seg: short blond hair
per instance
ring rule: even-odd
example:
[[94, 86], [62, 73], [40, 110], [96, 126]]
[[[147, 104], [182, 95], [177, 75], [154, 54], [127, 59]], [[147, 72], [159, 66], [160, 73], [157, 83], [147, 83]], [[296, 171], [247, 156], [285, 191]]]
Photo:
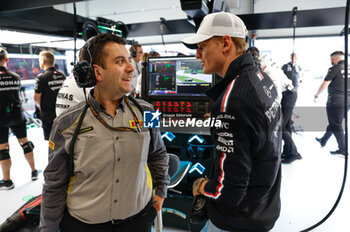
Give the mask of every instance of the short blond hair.
[[0, 48], [0, 62], [5, 62], [8, 57], [8, 54], [5, 48], [1, 47]]
[[235, 45], [237, 49], [237, 51], [239, 54], [243, 54], [246, 53], [247, 48], [247, 44], [245, 40], [243, 38], [231, 37], [231, 39]]
[[[232, 42], [235, 44], [236, 49], [237, 53], [241, 55], [242, 54], [246, 53], [247, 45], [246, 41], [244, 39], [235, 37], [231, 37]], [[222, 36], [215, 36], [212, 38], [218, 41], [222, 39], [224, 37]]]
[[41, 51], [39, 54], [43, 59], [44, 60], [46, 61], [47, 65], [52, 65], [52, 67], [55, 63], [55, 61], [54, 54], [52, 52], [48, 51]]

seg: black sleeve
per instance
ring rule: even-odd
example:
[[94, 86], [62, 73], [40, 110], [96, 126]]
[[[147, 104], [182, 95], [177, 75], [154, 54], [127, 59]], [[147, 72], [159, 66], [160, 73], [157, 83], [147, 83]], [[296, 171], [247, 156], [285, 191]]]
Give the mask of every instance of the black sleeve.
[[253, 164], [253, 155], [265, 142], [267, 137], [266, 130], [262, 129], [266, 126], [264, 116], [261, 111], [255, 107], [244, 106], [245, 104], [241, 98], [235, 98], [230, 100], [241, 105], [244, 107], [232, 107], [229, 112], [220, 113], [217, 117], [217, 119], [221, 118], [222, 125], [215, 130], [213, 136], [214, 136], [215, 150], [216, 153], [214, 162], [216, 166], [214, 176], [205, 186], [205, 195], [211, 199], [217, 201], [218, 204], [222, 204], [228, 207], [237, 207], [246, 194]]
[[44, 83], [43, 78], [42, 78], [39, 76], [38, 75], [35, 79], [35, 85], [34, 87], [35, 93], [42, 93], [44, 88]]
[[284, 64], [281, 69], [282, 69], [285, 74], [286, 74], [287, 66], [288, 65]]
[[332, 66], [334, 67], [329, 68], [326, 76], [324, 79], [324, 81], [333, 81], [333, 80], [339, 72], [338, 71], [336, 67], [337, 66]]

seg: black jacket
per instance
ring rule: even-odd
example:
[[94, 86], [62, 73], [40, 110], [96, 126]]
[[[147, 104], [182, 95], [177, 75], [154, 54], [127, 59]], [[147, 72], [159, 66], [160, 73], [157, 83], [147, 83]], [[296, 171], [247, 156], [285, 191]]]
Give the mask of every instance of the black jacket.
[[209, 218], [216, 226], [224, 230], [235, 231], [257, 231], [261, 232], [270, 230], [279, 216], [280, 210], [280, 183], [281, 179], [280, 156], [281, 140], [280, 121], [281, 117], [280, 106], [277, 96], [277, 92], [271, 80], [268, 76], [261, 73], [255, 65], [250, 54], [243, 54], [231, 63], [223, 80], [207, 91], [207, 95], [215, 101], [212, 111], [212, 116], [221, 121], [221, 128], [211, 128], [212, 137], [216, 147], [214, 158], [214, 176], [205, 186], [205, 195], [208, 199], [207, 206]]
[[25, 120], [24, 113], [23, 115], [21, 102], [19, 97], [20, 81], [20, 76], [17, 74], [8, 70], [4, 67], [0, 65], [0, 121], [1, 123], [0, 127], [7, 127], [11, 125], [17, 125]]

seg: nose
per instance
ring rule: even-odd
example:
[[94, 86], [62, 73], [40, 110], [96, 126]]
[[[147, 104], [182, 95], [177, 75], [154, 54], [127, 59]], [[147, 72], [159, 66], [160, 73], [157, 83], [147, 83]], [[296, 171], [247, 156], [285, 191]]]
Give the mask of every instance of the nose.
[[197, 48], [196, 55], [197, 60], [198, 59], [202, 57], [201, 51], [198, 49]]
[[127, 63], [126, 72], [130, 73], [128, 72], [134, 72], [134, 68], [131, 62], [128, 60]]

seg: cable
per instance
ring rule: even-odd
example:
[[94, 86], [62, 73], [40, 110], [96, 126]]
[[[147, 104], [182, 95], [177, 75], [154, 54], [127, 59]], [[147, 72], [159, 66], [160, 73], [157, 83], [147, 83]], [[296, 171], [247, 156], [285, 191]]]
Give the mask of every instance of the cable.
[[74, 33], [73, 31], [74, 35], [74, 64], [76, 64], [76, 59], [77, 61], [76, 57], [77, 49], [76, 49], [77, 33], [77, 20], [76, 5], [75, 1], [73, 2], [74, 14]]
[[330, 217], [337, 207], [341, 199], [345, 186], [347, 174], [348, 164], [348, 125], [347, 108], [348, 100], [347, 102], [348, 90], [348, 85], [347, 87], [348, 79], [348, 36], [349, 30], [348, 32], [349, 20], [348, 22], [349, 16], [349, 0], [347, 0], [345, 16], [345, 29], [344, 27], [345, 32], [344, 36], [345, 40], [344, 49], [345, 50], [344, 73], [345, 78], [344, 79], [344, 105], [345, 127], [345, 154], [344, 169], [344, 173], [342, 185], [338, 196], [333, 206], [326, 216], [317, 223], [312, 226], [305, 229], [300, 232], [305, 232], [310, 231], [317, 227], [327, 220]]
[[292, 70], [291, 77], [293, 80], [294, 70], [294, 64], [295, 48], [295, 32], [297, 21], [297, 7], [294, 7], [293, 10], [293, 36], [292, 38], [293, 42], [292, 53], [291, 62]]
[[32, 59], [31, 62], [32, 60], [32, 65], [30, 66], [26, 61], [23, 55], [24, 55], [22, 48], [21, 44], [20, 47], [19, 45], [21, 56], [22, 54], [22, 59], [25, 65], [30, 69], [31, 69], [32, 74], [33, 72], [34, 62], [32, 48], [30, 43], [29, 46], [28, 50], [31, 55]]
[[164, 28], [166, 21], [165, 19], [161, 17], [160, 20], [160, 30], [162, 42], [165, 52], [166, 53], [167, 53], [166, 46], [165, 48], [164, 35]]

